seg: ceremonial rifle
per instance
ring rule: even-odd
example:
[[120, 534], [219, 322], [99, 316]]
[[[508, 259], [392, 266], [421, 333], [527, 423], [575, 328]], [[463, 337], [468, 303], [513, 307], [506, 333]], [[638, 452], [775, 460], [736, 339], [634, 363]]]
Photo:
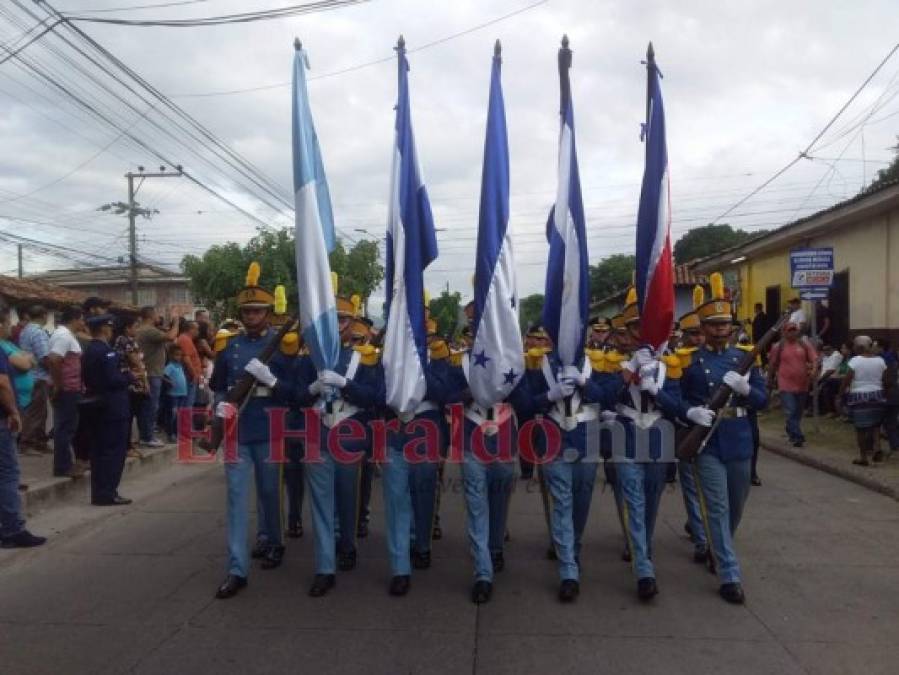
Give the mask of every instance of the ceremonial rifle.
[[[224, 401], [234, 406], [239, 412], [244, 407], [257, 383], [256, 377], [245, 371], [233, 387], [226, 394]], [[220, 446], [224, 437], [226, 420], [213, 414], [209, 437], [200, 439], [199, 444], [201, 448], [211, 453], [215, 453]], [[284, 337], [297, 324], [296, 319], [290, 318], [281, 327], [275, 336], [263, 349], [257, 358], [264, 364], [268, 363], [274, 355]]]
[[[708, 438], [717, 427], [717, 423], [711, 427], [695, 425], [683, 436], [676, 449], [676, 456], [680, 459], [691, 459], [701, 452]], [[747, 352], [734, 370], [744, 376], [754, 365], [759, 354], [764, 353], [775, 339], [788, 318], [790, 313], [784, 313], [775, 325], [771, 327], [755, 345], [752, 351]], [[725, 407], [733, 391], [730, 387], [723, 383], [717, 387], [706, 406], [717, 414]]]

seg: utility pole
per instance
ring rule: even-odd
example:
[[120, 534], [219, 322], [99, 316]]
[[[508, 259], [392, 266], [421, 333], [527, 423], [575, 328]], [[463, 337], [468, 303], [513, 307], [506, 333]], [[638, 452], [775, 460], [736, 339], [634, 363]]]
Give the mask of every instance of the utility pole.
[[18, 271], [18, 278], [23, 278], [23, 244], [17, 244], [17, 249]]
[[[128, 183], [128, 199], [129, 237], [129, 280], [131, 300], [131, 304], [136, 306], [138, 302], [138, 291], [137, 238], [136, 225], [137, 207], [135, 201], [135, 196], [146, 178], [162, 178], [179, 177], [183, 175], [182, 168], [179, 164], [176, 168], [177, 172], [167, 172], [165, 166], [161, 166], [158, 173], [145, 173], [144, 167], [139, 166], [137, 174], [129, 171], [126, 176]], [[135, 177], [140, 179], [135, 189], [134, 183]]]

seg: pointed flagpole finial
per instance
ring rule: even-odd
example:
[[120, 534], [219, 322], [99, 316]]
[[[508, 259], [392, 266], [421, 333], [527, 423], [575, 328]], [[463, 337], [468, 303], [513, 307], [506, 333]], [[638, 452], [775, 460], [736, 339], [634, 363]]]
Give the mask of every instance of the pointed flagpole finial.
[[498, 38], [495, 42], [494, 51], [494, 55], [495, 57], [499, 57], [501, 56], [502, 48], [501, 43], [499, 39]]
[[402, 50], [405, 48], [405, 42], [404, 38], [402, 34], [400, 34], [400, 35], [397, 42], [397, 49]]
[[653, 62], [655, 57], [654, 49], [652, 41], [648, 42], [647, 55], [647, 62]]
[[568, 49], [569, 47], [569, 39], [567, 35], [568, 34], [563, 34], [562, 40], [561, 41], [561, 45], [563, 49]]
[[293, 45], [296, 51], [300, 51], [302, 48], [302, 43], [298, 37], [295, 37], [295, 39], [293, 43]]

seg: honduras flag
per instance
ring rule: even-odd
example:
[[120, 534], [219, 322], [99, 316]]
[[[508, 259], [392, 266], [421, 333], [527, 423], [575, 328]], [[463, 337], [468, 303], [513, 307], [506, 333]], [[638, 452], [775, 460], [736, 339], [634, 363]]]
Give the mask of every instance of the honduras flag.
[[588, 310], [588, 256], [585, 227], [585, 221], [576, 152], [573, 108], [570, 89], [569, 72], [573, 55], [564, 36], [559, 54], [559, 65], [561, 96], [561, 127], [559, 148], [557, 197], [547, 224], [547, 236], [550, 246], [545, 287], [545, 302], [543, 310], [543, 323], [555, 346], [562, 365], [578, 365], [582, 357]]
[[340, 345], [334, 295], [332, 285], [328, 254], [334, 248], [335, 240], [332, 206], [318, 141], [314, 127], [309, 103], [305, 76], [308, 60], [305, 52], [297, 39], [293, 71], [292, 135], [293, 143], [293, 167], [295, 198], [295, 255], [297, 270], [300, 330], [317, 370], [332, 369], [337, 365]]
[[468, 371], [468, 380], [473, 397], [481, 406], [488, 407], [506, 399], [524, 371], [523, 347], [519, 330], [515, 272], [511, 237], [508, 229], [509, 211], [509, 156], [501, 78], [500, 44], [497, 40], [493, 59], [482, 180], [475, 278], [475, 310], [473, 328], [474, 336]]
[[386, 244], [386, 302], [387, 322], [383, 352], [387, 404], [398, 414], [412, 414], [426, 395], [425, 371], [428, 353], [426, 339], [423, 271], [437, 257], [437, 246], [431, 210], [426, 189], [421, 180], [412, 128], [408, 84], [408, 64], [402, 35], [396, 47], [398, 58], [398, 99], [396, 107], [395, 138]]
[[636, 233], [636, 287], [641, 317], [641, 339], [658, 351], [669, 339], [674, 316], [673, 266], [670, 239], [670, 205], [669, 178], [664, 111], [660, 86], [660, 73], [655, 62], [653, 48], [650, 42], [647, 54], [647, 113], [642, 138], [645, 142], [645, 166], [639, 206]]

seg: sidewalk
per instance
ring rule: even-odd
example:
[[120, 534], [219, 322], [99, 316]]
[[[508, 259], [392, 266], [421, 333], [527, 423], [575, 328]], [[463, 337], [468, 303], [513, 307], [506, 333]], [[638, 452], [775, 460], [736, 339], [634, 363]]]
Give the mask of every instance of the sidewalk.
[[[883, 462], [869, 467], [854, 466], [851, 461], [859, 457], [854, 427], [849, 423], [825, 417], [817, 418], [803, 417], [802, 428], [807, 440], [803, 448], [795, 448], [789, 442], [784, 431], [784, 417], [779, 409], [766, 412], [759, 418], [761, 445], [768, 450], [802, 463], [845, 479], [899, 500], [899, 453]], [[885, 439], [881, 439], [881, 447], [885, 452], [888, 448]]]
[[[24, 510], [29, 517], [59, 501], [73, 499], [89, 500], [90, 482], [90, 474], [88, 470], [81, 479], [52, 476], [53, 455], [49, 454], [41, 456], [23, 456], [19, 454], [20, 482], [28, 488], [20, 493]], [[159, 448], [140, 448], [143, 458], [127, 458], [122, 477], [149, 474], [171, 465], [178, 447], [174, 444], [167, 444]]]

